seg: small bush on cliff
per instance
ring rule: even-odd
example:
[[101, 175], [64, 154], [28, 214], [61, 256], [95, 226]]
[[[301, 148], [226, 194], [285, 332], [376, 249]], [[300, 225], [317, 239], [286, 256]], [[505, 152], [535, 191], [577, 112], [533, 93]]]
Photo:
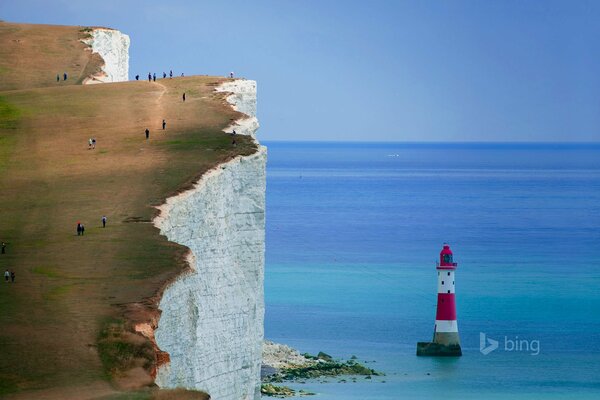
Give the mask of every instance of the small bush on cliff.
[[101, 331], [97, 343], [98, 352], [107, 375], [112, 378], [133, 368], [141, 367], [148, 371], [153, 368], [155, 361], [155, 353], [151, 342], [140, 335], [127, 330], [123, 321], [117, 320], [111, 320], [104, 324], [104, 328]]

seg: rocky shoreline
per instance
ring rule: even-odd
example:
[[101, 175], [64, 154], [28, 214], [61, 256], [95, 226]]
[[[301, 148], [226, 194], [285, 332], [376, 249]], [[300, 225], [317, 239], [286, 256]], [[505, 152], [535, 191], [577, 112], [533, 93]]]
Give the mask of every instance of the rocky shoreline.
[[263, 344], [262, 360], [263, 368], [280, 370], [278, 369], [293, 368], [306, 367], [314, 364], [315, 361], [307, 358], [298, 351], [284, 344], [280, 344], [265, 340]]
[[364, 376], [367, 380], [374, 376], [381, 376], [385, 374], [362, 365], [354, 356], [349, 360], [335, 360], [326, 353], [320, 352], [315, 356], [307, 353], [303, 354], [288, 346], [264, 340], [263, 346], [263, 362], [261, 370], [261, 377], [262, 381], [261, 390], [262, 395], [277, 397], [287, 397], [311, 395], [316, 394], [301, 390], [297, 392], [289, 387], [274, 385], [274, 383], [282, 383], [287, 382], [304, 383], [309, 379], [316, 379], [324, 377], [353, 376]]

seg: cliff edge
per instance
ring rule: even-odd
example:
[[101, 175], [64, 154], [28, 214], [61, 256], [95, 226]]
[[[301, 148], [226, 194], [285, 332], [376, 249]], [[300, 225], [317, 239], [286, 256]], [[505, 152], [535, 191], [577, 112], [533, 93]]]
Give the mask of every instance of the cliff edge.
[[97, 54], [102, 58], [103, 62], [100, 67], [100, 70], [85, 78], [82, 83], [86, 84], [119, 82], [128, 81], [129, 65], [129, 52], [130, 40], [129, 36], [117, 30], [105, 28], [84, 28], [84, 32], [88, 33], [89, 37], [81, 40], [83, 43], [87, 44], [92, 52]]
[[[157, 346], [170, 355], [170, 362], [159, 366], [156, 382], [160, 387], [171, 388], [180, 387], [205, 391], [217, 400], [260, 399], [260, 370], [262, 353], [264, 309], [263, 286], [264, 282], [265, 186], [266, 148], [261, 146], [255, 154], [238, 157], [217, 167], [204, 175], [192, 189], [170, 199], [160, 208], [161, 213], [153, 222], [168, 239], [190, 248], [190, 271], [176, 280], [164, 291], [159, 307], [162, 312], [155, 334]], [[254, 136], [258, 125], [255, 114], [256, 106], [256, 83], [247, 79], [224, 82], [217, 90], [231, 93], [227, 98], [234, 108], [247, 114], [225, 130], [229, 132], [236, 131], [232, 141], [240, 134]]]
[[128, 61], [129, 37], [119, 31], [106, 28], [12, 23], [0, 21], [0, 91], [38, 88], [61, 87], [81, 84], [95, 79], [99, 82], [119, 82], [128, 80]]

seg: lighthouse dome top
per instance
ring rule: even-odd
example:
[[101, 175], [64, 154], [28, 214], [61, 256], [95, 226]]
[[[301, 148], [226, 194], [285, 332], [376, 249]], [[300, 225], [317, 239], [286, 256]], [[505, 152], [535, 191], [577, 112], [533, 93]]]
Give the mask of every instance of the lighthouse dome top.
[[451, 250], [449, 245], [446, 243], [444, 243], [443, 248], [440, 253], [440, 260], [437, 267], [439, 269], [455, 269], [457, 265], [458, 264], [453, 261], [453, 254]]

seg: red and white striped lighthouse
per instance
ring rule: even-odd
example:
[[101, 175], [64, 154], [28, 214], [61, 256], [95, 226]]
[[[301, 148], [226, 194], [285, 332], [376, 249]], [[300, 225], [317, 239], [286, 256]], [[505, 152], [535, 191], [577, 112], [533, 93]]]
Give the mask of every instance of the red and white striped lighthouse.
[[453, 260], [453, 254], [448, 244], [444, 244], [440, 254], [440, 260], [436, 266], [438, 278], [437, 291], [437, 307], [435, 324], [433, 342], [419, 342], [417, 348], [417, 355], [462, 356], [458, 331], [455, 294], [455, 271], [458, 265]]

